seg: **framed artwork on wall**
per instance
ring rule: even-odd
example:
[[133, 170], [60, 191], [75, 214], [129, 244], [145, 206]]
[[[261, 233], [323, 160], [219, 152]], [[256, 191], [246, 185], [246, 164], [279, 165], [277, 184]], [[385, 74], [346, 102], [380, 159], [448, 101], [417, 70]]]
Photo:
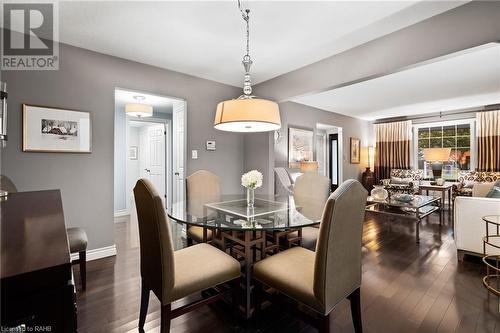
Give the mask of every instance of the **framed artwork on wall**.
[[294, 169], [300, 168], [300, 161], [313, 161], [313, 144], [314, 134], [313, 130], [297, 128], [289, 127], [288, 132], [288, 156], [289, 168]]
[[58, 152], [81, 153], [91, 153], [91, 118], [89, 112], [42, 106], [23, 104], [23, 152]]
[[359, 164], [360, 162], [360, 152], [361, 148], [360, 143], [360, 139], [351, 137], [350, 140], [350, 163], [353, 164]]
[[129, 149], [129, 159], [132, 160], [137, 160], [138, 158], [138, 146], [130, 146]]

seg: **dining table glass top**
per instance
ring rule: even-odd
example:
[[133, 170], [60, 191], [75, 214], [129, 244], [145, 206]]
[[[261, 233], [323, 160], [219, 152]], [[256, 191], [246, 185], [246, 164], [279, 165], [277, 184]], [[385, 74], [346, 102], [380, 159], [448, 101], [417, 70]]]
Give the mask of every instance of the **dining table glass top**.
[[201, 202], [197, 200], [187, 200], [174, 203], [167, 211], [169, 218], [178, 222], [190, 225], [225, 230], [239, 231], [246, 230], [283, 230], [298, 229], [307, 226], [318, 224], [320, 220], [310, 219], [301, 213], [301, 207], [296, 206], [294, 200], [293, 196], [277, 198], [259, 197], [255, 197], [255, 202], [253, 207], [247, 207], [246, 195], [232, 195], [230, 196], [221, 196], [220, 199], [214, 202]]

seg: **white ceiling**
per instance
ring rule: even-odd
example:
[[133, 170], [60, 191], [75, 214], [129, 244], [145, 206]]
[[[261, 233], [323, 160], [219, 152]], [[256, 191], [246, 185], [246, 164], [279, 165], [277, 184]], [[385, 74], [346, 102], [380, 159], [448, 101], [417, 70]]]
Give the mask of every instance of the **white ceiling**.
[[336, 89], [316, 94], [293, 99], [293, 101], [321, 109], [368, 120], [460, 109], [500, 103], [500, 44], [492, 43], [484, 46], [472, 49], [467, 52], [449, 56], [441, 60], [389, 75]]
[[[120, 89], [115, 89], [115, 104], [120, 105], [124, 105], [130, 103], [137, 103], [146, 104], [152, 106], [156, 111], [160, 112], [165, 109], [170, 107], [173, 103], [172, 99], [166, 97], [138, 92]], [[146, 98], [141, 101], [137, 101], [133, 96], [142, 96]]]
[[[142, 2], [138, 1], [120, 2], [112, 1], [104, 2], [66, 1], [59, 3], [59, 39], [64, 43], [225, 83], [237, 86], [242, 86], [243, 69], [240, 62], [244, 52], [244, 23], [234, 1], [160, 2]], [[254, 63], [252, 70], [254, 84], [267, 80], [400, 29], [460, 5], [463, 1], [304, 1], [285, 2], [281, 1], [244, 1], [243, 6], [251, 8], [251, 53]]]

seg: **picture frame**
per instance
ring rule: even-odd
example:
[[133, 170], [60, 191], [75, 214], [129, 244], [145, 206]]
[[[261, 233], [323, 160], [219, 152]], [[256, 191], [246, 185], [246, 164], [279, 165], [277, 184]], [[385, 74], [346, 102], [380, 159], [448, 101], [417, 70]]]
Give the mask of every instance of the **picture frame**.
[[288, 160], [289, 168], [294, 169], [300, 169], [300, 162], [305, 161], [313, 161], [314, 155], [314, 131], [311, 129], [300, 128], [294, 127], [288, 127]]
[[361, 152], [360, 154], [361, 148], [360, 139], [358, 138], [351, 137], [350, 140], [350, 163], [353, 164], [360, 164], [360, 158]]
[[23, 124], [23, 152], [44, 152], [67, 153], [91, 153], [92, 130], [91, 117], [90, 112], [45, 106], [25, 104], [22, 104]]
[[129, 159], [132, 160], [138, 160], [138, 146], [130, 146], [129, 149]]

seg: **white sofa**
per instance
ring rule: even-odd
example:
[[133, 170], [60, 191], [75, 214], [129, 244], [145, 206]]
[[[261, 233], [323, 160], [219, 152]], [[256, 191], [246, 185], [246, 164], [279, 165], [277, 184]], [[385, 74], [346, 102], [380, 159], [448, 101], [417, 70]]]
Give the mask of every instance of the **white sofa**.
[[[488, 198], [483, 197], [487, 192], [485, 188], [476, 188], [474, 194], [482, 196], [464, 197], [459, 196], [455, 198], [454, 205], [454, 235], [458, 253], [458, 260], [463, 260], [464, 254], [469, 254], [483, 256], [483, 238], [486, 234], [486, 223], [481, 218], [486, 215], [500, 215], [500, 199]], [[487, 250], [488, 254], [500, 254], [500, 250], [488, 246]], [[496, 233], [496, 228], [490, 227], [489, 231], [491, 235]]]

